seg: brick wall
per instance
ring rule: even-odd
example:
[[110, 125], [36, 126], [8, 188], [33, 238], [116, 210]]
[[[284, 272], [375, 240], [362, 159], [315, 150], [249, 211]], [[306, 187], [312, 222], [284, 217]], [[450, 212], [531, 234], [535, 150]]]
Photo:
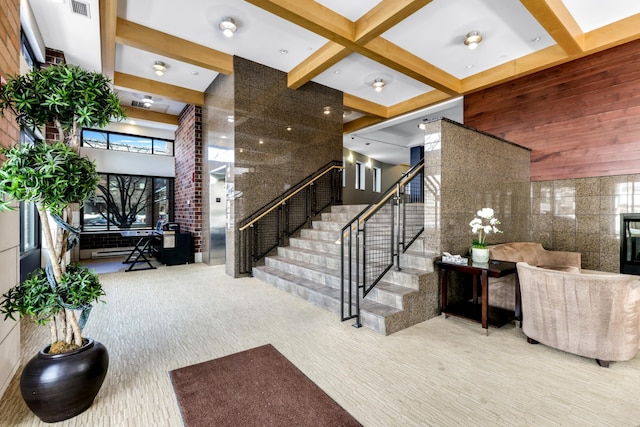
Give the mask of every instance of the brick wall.
[[[20, 31], [19, 12], [19, 0], [0, 0], [1, 9], [0, 20], [0, 34], [2, 37], [0, 44], [0, 77], [5, 80], [8, 75], [19, 73], [20, 39]], [[13, 115], [7, 114], [6, 118], [0, 117], [0, 144], [3, 146], [10, 146], [19, 140], [19, 128], [16, 123]]]
[[[20, 0], [0, 0], [0, 78], [5, 79], [10, 75], [14, 75], [20, 72], [20, 21], [19, 16]], [[0, 294], [4, 293], [9, 289], [17, 284], [19, 280], [19, 232], [20, 224], [18, 211], [0, 212], [0, 270], [2, 274], [0, 278]], [[7, 319], [0, 318], [0, 372], [0, 397], [2, 396], [18, 367], [20, 358], [20, 331], [19, 322]], [[7, 147], [16, 144], [19, 140], [19, 128], [13, 115], [6, 113], [6, 117], [0, 116], [0, 145]]]
[[[63, 51], [52, 49], [45, 46], [45, 63], [41, 65], [44, 68], [54, 64], [66, 64], [66, 59]], [[45, 126], [45, 133], [44, 138], [48, 141], [53, 141], [58, 140], [58, 131], [54, 124], [50, 123]]]
[[180, 224], [181, 231], [191, 232], [196, 263], [202, 260], [202, 215], [203, 211], [202, 172], [203, 157], [202, 146], [202, 110], [201, 106], [187, 105], [179, 116], [179, 124], [175, 135], [174, 150], [176, 170], [175, 183], [175, 204], [174, 209], [175, 221]]

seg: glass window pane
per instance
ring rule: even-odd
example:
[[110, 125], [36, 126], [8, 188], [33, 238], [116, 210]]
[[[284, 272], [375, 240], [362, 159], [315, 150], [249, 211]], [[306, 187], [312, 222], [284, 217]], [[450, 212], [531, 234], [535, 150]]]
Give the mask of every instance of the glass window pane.
[[153, 211], [155, 216], [154, 223], [155, 225], [159, 221], [165, 222], [170, 220], [170, 179], [166, 178], [154, 178], [154, 186]]
[[93, 231], [106, 230], [108, 229], [107, 218], [107, 200], [100, 188], [106, 188], [107, 176], [105, 175], [100, 175], [100, 179], [98, 184], [98, 188], [90, 198], [84, 202], [83, 209], [83, 218], [82, 216], [83, 231]]
[[34, 203], [25, 203], [27, 202], [21, 204], [21, 210], [20, 210], [22, 218], [21, 225], [22, 223], [21, 246], [21, 253], [24, 253], [36, 248], [38, 244], [38, 241], [36, 233], [38, 229], [37, 226], [37, 215], [36, 208]]
[[154, 139], [153, 142], [153, 152], [154, 154], [163, 155], [168, 155], [167, 151], [168, 141], [164, 140]]
[[91, 130], [82, 130], [82, 145], [85, 147], [98, 148], [103, 149], [107, 149], [108, 134], [104, 132], [95, 131]]
[[149, 138], [131, 135], [113, 134], [112, 132], [109, 139], [109, 149], [123, 151], [152, 154], [152, 139]]

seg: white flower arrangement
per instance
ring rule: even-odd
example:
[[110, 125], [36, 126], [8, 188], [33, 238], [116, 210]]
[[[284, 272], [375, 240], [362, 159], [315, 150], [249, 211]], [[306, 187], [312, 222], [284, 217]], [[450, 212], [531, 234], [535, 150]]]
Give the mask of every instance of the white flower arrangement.
[[497, 225], [501, 224], [499, 220], [494, 217], [494, 210], [490, 208], [483, 208], [477, 212], [477, 217], [472, 220], [469, 224], [473, 233], [478, 235], [477, 239], [473, 239], [472, 247], [477, 248], [486, 248], [487, 246], [486, 238], [488, 234], [494, 233], [494, 234], [503, 232], [498, 229]]

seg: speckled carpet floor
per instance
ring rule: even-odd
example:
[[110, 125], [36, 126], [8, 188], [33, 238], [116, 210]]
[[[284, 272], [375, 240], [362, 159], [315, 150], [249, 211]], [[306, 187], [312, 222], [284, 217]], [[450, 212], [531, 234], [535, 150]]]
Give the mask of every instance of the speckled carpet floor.
[[[84, 333], [105, 344], [111, 357], [108, 375], [92, 407], [79, 416], [55, 426], [183, 426], [168, 371], [268, 344], [272, 345], [343, 408], [365, 426], [635, 426], [640, 425], [640, 355], [628, 362], [612, 363], [609, 369], [600, 368], [594, 361], [539, 345], [529, 345], [520, 330], [511, 325], [491, 329], [487, 337], [478, 324], [464, 319], [438, 317], [386, 337], [364, 328], [358, 329], [306, 301], [283, 292], [253, 278], [232, 279], [224, 274], [224, 267], [194, 264], [134, 272], [100, 274], [107, 294], [105, 304], [96, 305]], [[0, 425], [4, 427], [52, 425], [42, 423], [26, 408], [18, 389], [19, 371], [0, 401]], [[23, 323], [22, 364], [46, 344], [48, 329]]]

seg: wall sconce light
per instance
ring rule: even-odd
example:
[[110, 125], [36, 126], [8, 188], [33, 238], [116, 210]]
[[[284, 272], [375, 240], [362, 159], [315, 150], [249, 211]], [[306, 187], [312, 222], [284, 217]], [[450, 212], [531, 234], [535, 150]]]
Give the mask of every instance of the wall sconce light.
[[464, 43], [470, 50], [472, 50], [476, 49], [480, 42], [482, 41], [482, 37], [479, 31], [471, 31], [466, 35]]
[[331, 108], [330, 106], [327, 106], [323, 107], [323, 114], [326, 115], [330, 115], [331, 113]]
[[384, 88], [385, 84], [384, 80], [380, 78], [376, 78], [378, 79], [375, 79], [372, 85], [372, 86], [376, 92], [380, 92]]
[[166, 70], [166, 67], [164, 62], [160, 61], [155, 61], [154, 66], [153, 64], [154, 73], [158, 76], [162, 76]]
[[353, 154], [354, 153], [350, 152], [347, 158], [347, 161], [351, 164], [353, 164], [354, 160]]
[[368, 159], [367, 164], [366, 162], [366, 167], [369, 169], [373, 168], [372, 167], [372, 163], [371, 159]]
[[222, 31], [224, 36], [229, 38], [233, 36], [237, 29], [237, 27], [236, 23], [234, 19], [230, 17], [225, 17], [219, 25], [219, 26]]

